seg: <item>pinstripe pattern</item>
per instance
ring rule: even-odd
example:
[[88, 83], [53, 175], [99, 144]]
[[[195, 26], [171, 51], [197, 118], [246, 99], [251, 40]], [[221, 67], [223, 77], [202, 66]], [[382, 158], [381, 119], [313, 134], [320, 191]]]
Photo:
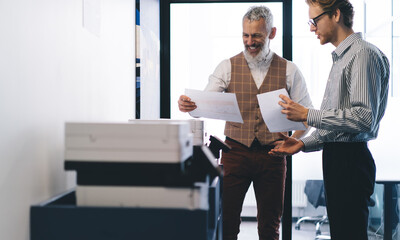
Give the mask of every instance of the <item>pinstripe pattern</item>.
[[307, 122], [310, 126], [317, 128], [309, 137], [302, 139], [305, 145], [305, 151], [307, 152], [321, 149], [323, 142], [365, 142], [377, 137], [379, 127], [379, 123], [384, 114], [386, 108], [388, 95], [388, 82], [390, 70], [388, 60], [384, 54], [375, 46], [363, 40], [360, 33], [354, 33], [348, 37], [332, 52], [333, 64], [326, 87], [323, 101], [321, 106], [321, 110], [311, 109], [309, 110]]
[[250, 70], [244, 57], [243, 52], [231, 58], [231, 80], [226, 92], [235, 92], [244, 122], [243, 124], [231, 122], [226, 122], [225, 131], [225, 135], [249, 147], [256, 137], [262, 145], [266, 145], [274, 141], [279, 138], [277, 133], [270, 133], [261, 115], [256, 95], [259, 94], [283, 88], [286, 88], [286, 60], [274, 54], [269, 70], [264, 80], [259, 89], [257, 87], [253, 78]]

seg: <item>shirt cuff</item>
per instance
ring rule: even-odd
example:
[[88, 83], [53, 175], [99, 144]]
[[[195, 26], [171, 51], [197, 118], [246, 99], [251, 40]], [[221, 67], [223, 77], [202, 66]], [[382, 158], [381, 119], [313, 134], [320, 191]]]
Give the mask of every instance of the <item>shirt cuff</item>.
[[314, 138], [311, 134], [310, 136], [302, 138], [301, 140], [304, 144], [304, 148], [301, 150], [304, 152], [309, 152], [318, 151], [322, 149], [323, 145], [323, 143]]
[[322, 124], [323, 112], [320, 110], [313, 109], [309, 109], [307, 117], [307, 124], [310, 126], [317, 128], [321, 128]]

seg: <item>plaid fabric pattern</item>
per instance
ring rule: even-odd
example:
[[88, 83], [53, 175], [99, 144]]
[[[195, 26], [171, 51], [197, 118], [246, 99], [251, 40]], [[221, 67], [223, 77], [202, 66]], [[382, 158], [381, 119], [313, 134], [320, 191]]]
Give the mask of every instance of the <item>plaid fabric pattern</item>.
[[236, 93], [236, 95], [244, 124], [226, 121], [224, 135], [241, 143], [249, 148], [256, 137], [262, 145], [267, 145], [279, 138], [277, 133], [270, 133], [262, 117], [256, 95], [262, 93], [277, 90], [282, 88], [286, 88], [286, 60], [274, 54], [269, 70], [260, 88], [258, 89], [255, 83], [250, 70], [244, 57], [243, 52], [231, 58], [231, 80], [226, 92]]

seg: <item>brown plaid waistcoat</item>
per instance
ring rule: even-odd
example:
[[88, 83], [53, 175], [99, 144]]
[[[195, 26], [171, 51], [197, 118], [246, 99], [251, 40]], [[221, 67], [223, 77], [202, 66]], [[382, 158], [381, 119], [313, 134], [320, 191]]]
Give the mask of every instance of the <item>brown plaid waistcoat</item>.
[[268, 72], [260, 88], [258, 89], [255, 83], [250, 70], [242, 52], [241, 53], [231, 58], [231, 80], [226, 92], [236, 93], [236, 95], [240, 110], [244, 123], [226, 122], [224, 134], [228, 137], [250, 147], [254, 139], [257, 138], [262, 145], [267, 145], [279, 138], [277, 133], [270, 133], [261, 115], [261, 114], [256, 95], [262, 93], [277, 90], [283, 88], [287, 89], [286, 82], [286, 67], [287, 61], [275, 54], [274, 55]]

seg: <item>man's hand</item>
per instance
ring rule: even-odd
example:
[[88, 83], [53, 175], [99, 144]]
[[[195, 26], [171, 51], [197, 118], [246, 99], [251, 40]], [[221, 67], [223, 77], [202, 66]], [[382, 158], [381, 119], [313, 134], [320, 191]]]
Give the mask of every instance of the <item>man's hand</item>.
[[280, 137], [282, 137], [283, 141], [277, 141], [275, 145], [275, 148], [270, 150], [268, 154], [274, 156], [278, 156], [293, 155], [297, 153], [304, 147], [304, 143], [303, 142], [292, 137], [289, 137], [281, 133], [280, 132]]
[[182, 95], [179, 97], [178, 104], [179, 110], [182, 112], [188, 112], [192, 111], [197, 108], [196, 104], [193, 102], [192, 102], [190, 98], [184, 95]]
[[293, 101], [288, 97], [282, 94], [278, 96], [284, 101], [279, 101], [279, 105], [283, 107], [282, 113], [287, 115], [287, 119], [298, 122], [305, 122], [307, 121], [308, 109], [297, 103]]

